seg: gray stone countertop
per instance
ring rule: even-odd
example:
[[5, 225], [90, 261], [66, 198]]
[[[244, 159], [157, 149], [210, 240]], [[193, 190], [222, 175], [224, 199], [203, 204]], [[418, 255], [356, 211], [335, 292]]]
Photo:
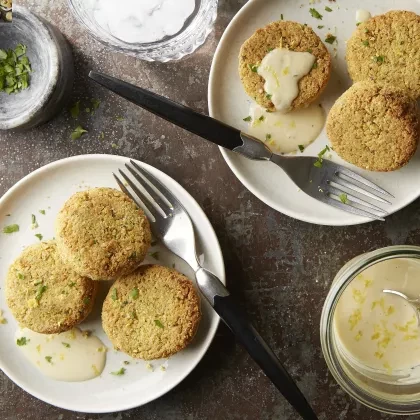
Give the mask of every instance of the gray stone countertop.
[[[76, 62], [76, 81], [71, 102], [93, 98], [101, 99], [101, 105], [94, 117], [84, 114], [80, 122], [90, 133], [75, 142], [69, 139], [75, 124], [67, 110], [47, 124], [22, 134], [0, 132], [0, 195], [4, 194], [13, 184], [32, 171], [46, 164], [69, 156], [94, 153], [117, 154], [141, 160], [164, 171], [186, 188], [203, 208], [215, 229], [224, 253], [229, 289], [244, 305], [260, 331], [279, 356], [313, 405], [321, 420], [371, 420], [392, 418], [365, 408], [344, 393], [329, 374], [320, 349], [319, 324], [323, 302], [335, 274], [343, 264], [353, 257], [370, 250], [394, 244], [420, 244], [420, 200], [383, 222], [344, 228], [321, 227], [294, 220], [269, 208], [247, 191], [231, 172], [217, 148], [105, 91], [87, 80], [88, 68], [106, 72], [183, 103], [201, 112], [207, 112], [207, 83], [212, 57], [223, 31], [246, 0], [221, 0], [216, 28], [204, 46], [189, 58], [171, 64], [147, 63], [109, 51], [89, 36], [76, 22], [69, 11], [66, 0], [19, 0], [20, 4], [28, 7], [54, 24], [64, 33], [72, 45]], [[125, 412], [103, 415], [74, 413], [45, 404], [23, 391], [0, 372], [0, 420], [54, 419], [149, 420], [202, 420], [207, 419], [270, 420], [296, 420], [298, 416], [235, 340], [225, 325], [220, 325], [213, 343], [199, 365], [180, 385], [163, 397], [142, 407]], [[105, 134], [102, 140], [99, 135], [102, 130]]]

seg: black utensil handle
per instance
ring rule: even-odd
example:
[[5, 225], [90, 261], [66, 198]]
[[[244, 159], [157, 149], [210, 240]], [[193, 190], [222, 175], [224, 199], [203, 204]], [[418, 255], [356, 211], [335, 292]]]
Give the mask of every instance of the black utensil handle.
[[244, 144], [240, 136], [240, 131], [208, 116], [198, 113], [192, 109], [163, 97], [152, 92], [104, 74], [90, 71], [89, 77], [96, 82], [122, 97], [162, 118], [195, 134], [219, 146], [232, 150]]
[[231, 296], [214, 296], [214, 308], [221, 318], [232, 331], [251, 356], [277, 388], [302, 417], [304, 420], [319, 420], [304, 396], [272, 350], [259, 334], [248, 320], [246, 315], [242, 309], [235, 303]]

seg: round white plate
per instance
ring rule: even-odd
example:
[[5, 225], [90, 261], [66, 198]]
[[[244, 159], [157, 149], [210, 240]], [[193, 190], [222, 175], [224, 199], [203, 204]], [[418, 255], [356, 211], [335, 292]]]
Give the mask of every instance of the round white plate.
[[[27, 362], [14, 341], [14, 335], [18, 326], [6, 305], [4, 283], [8, 267], [24, 247], [39, 241], [34, 235], [40, 232], [46, 240], [54, 237], [53, 225], [57, 213], [67, 199], [75, 192], [92, 187], [117, 187], [112, 175], [127, 162], [128, 158], [104, 155], [85, 155], [54, 162], [31, 173], [9, 190], [0, 200], [0, 228], [13, 223], [19, 224], [20, 232], [7, 235], [0, 232], [0, 306], [8, 323], [0, 326], [0, 367], [9, 378], [30, 394], [50, 404], [73, 411], [97, 413], [125, 410], [142, 405], [155, 399], [171, 390], [191, 372], [206, 352], [215, 334], [220, 319], [208, 304], [202, 299], [202, 320], [194, 341], [184, 350], [169, 358], [151, 362], [154, 371], [148, 371], [145, 361], [132, 359], [123, 353], [113, 351], [111, 343], [102, 330], [100, 315], [103, 298], [109, 288], [110, 282], [101, 282], [99, 295], [93, 312], [80, 328], [93, 330], [109, 349], [105, 368], [101, 376], [89, 381], [73, 383], [55, 381], [41, 375], [37, 369]], [[225, 283], [225, 278], [223, 258], [219, 244], [213, 229], [205, 214], [196, 202], [179, 184], [159, 170], [143, 163], [137, 162], [149, 171], [173, 192], [188, 211], [195, 226], [198, 250], [205, 267], [210, 269]], [[150, 257], [145, 261], [171, 266], [175, 263], [177, 269], [193, 279], [193, 273], [185, 263], [156, 245], [150, 252], [159, 251], [159, 262]], [[120, 369], [124, 360], [130, 361], [124, 376], [114, 376], [109, 373]], [[36, 215], [39, 226], [35, 231], [31, 229], [31, 213]], [[40, 209], [46, 209], [46, 216], [39, 213]], [[159, 369], [162, 364], [166, 367], [166, 372]]]
[[[307, 1], [298, 2], [294, 0], [250, 0], [233, 19], [222, 37], [213, 60], [209, 83], [209, 108], [211, 116], [246, 132], [248, 123], [243, 122], [243, 118], [249, 115], [249, 107], [251, 100], [244, 91], [238, 73], [238, 57], [241, 45], [257, 29], [279, 19], [283, 15], [284, 19], [309, 24], [324, 41], [329, 31], [338, 37], [337, 55], [333, 60], [333, 73], [328, 86], [320, 101], [327, 113], [335, 101], [351, 84], [345, 61], [346, 42], [356, 27], [356, 9], [367, 9], [374, 15], [380, 14], [392, 9], [410, 10], [420, 14], [420, 2], [416, 0], [377, 0], [373, 1], [357, 0], [336, 3], [325, 0], [311, 4]], [[326, 225], [348, 225], [364, 223], [371, 220], [344, 212], [319, 202], [300, 191], [281, 169], [270, 163], [254, 162], [221, 148], [223, 156], [235, 175], [254, 195], [274, 209], [296, 219], [312, 223]], [[420, 178], [420, 150], [406, 167], [392, 173], [379, 173], [364, 171], [348, 164], [334, 154], [332, 159], [336, 162], [347, 166], [381, 186], [395, 196], [392, 205], [384, 208], [391, 214], [406, 206], [420, 196], [420, 183], [414, 181]], [[304, 151], [304, 155], [316, 156], [329, 142], [324, 130], [316, 141]], [[314, 19], [309, 12], [309, 8], [314, 8], [324, 16], [322, 20]], [[333, 46], [326, 44], [333, 55]], [[332, 12], [325, 11], [326, 6], [332, 8]], [[317, 29], [318, 25], [324, 25], [324, 29]]]

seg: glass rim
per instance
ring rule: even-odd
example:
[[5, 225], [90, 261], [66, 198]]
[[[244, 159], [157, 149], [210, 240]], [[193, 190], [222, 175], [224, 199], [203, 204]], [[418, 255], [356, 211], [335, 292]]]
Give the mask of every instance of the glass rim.
[[[110, 48], [129, 55], [133, 55], [148, 61], [168, 61], [182, 58], [186, 55], [190, 54], [203, 43], [213, 28], [217, 13], [218, 0], [201, 0], [205, 5], [200, 4], [198, 12], [188, 25], [173, 36], [159, 41], [140, 43], [129, 43], [119, 39], [104, 31], [107, 35], [107, 37], [102, 36], [87, 17], [78, 3], [78, 0], [68, 0], [68, 3], [76, 19], [89, 33], [94, 39]], [[159, 52], [167, 49], [172, 49], [174, 57], [159, 57]], [[205, 31], [202, 43], [196, 40], [189, 45], [187, 42], [190, 38], [200, 37], [199, 35]], [[214, 9], [209, 20], [207, 16]], [[203, 24], [208, 26], [207, 30]]]
[[341, 296], [350, 283], [360, 274], [368, 268], [378, 263], [388, 260], [398, 258], [405, 258], [420, 259], [420, 246], [397, 245], [378, 249], [358, 256], [347, 262], [337, 274], [332, 284], [325, 301], [323, 307], [320, 324], [320, 335], [322, 351], [329, 370], [333, 377], [342, 388], [346, 392], [355, 399], [368, 407], [384, 413], [396, 415], [405, 415], [420, 414], [420, 399], [414, 405], [412, 401], [400, 401], [382, 398], [370, 392], [362, 387], [350, 377], [339, 361], [334, 347], [333, 338], [333, 322], [334, 312]]

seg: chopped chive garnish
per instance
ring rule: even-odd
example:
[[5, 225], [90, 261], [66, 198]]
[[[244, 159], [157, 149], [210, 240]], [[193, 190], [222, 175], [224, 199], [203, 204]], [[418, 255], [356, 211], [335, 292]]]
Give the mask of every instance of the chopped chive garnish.
[[22, 338], [18, 338], [16, 342], [18, 346], [22, 346], [26, 345], [31, 341], [25, 337], [20, 337]]
[[244, 120], [242, 121], [249, 122], [253, 119], [252, 118], [251, 116], [248, 116], [242, 119]]
[[45, 292], [47, 290], [47, 286], [42, 284], [41, 283], [38, 287], [38, 289], [35, 298], [38, 302], [40, 300], [42, 296]]
[[366, 45], [366, 47], [370, 45], [368, 40], [365, 40], [362, 42], [365, 47]]
[[13, 224], [11, 225], [5, 226], [3, 229], [3, 233], [8, 234], [14, 233], [19, 231], [19, 225], [15, 224]]
[[382, 55], [378, 55], [380, 56], [374, 56], [373, 59], [376, 63], [380, 63], [380, 64], [384, 63], [385, 59], [386, 58]]
[[298, 145], [298, 147], [301, 153], [304, 151], [305, 147], [302, 145]]
[[284, 17], [282, 13], [281, 16], [281, 20], [284, 20]]
[[325, 38], [325, 42], [330, 43], [328, 44], [332, 44], [336, 41], [337, 37], [332, 35], [328, 35], [326, 39]]
[[309, 10], [312, 17], [316, 18], [317, 19], [322, 20], [323, 16], [314, 8], [310, 8]]
[[131, 290], [130, 295], [133, 299], [134, 300], [136, 300], [139, 296], [139, 292], [138, 287], [137, 289], [136, 287]]
[[251, 71], [257, 73], [258, 71], [258, 66], [256, 65], [249, 64], [249, 69], [250, 67]]
[[35, 238], [36, 236], [41, 242], [43, 238], [43, 235], [38, 233], [39, 234], [35, 234]]
[[72, 346], [68, 343], [64, 342], [62, 342], [62, 345], [67, 348], [70, 348]]
[[327, 12], [332, 12], [333, 11], [330, 7], [326, 6], [325, 9]]
[[43, 215], [47, 214], [46, 213], [46, 211], [42, 209], [43, 210], [39, 210], [39, 213]]
[[70, 109], [71, 116], [75, 119], [79, 116], [80, 112], [80, 101], [77, 101]]
[[265, 120], [265, 116], [261, 115], [263, 116], [260, 116], [258, 120], [260, 121], [264, 121]]
[[115, 301], [118, 300], [117, 291], [118, 290], [114, 287], [111, 293], [111, 299]]
[[160, 328], [164, 328], [164, 327], [160, 320], [154, 320], [155, 325], [159, 327]]
[[272, 96], [272, 94], [266, 94], [266, 98], [269, 100], [271, 100]]
[[76, 140], [80, 138], [83, 134], [89, 132], [83, 128], [79, 125], [74, 130], [71, 135], [71, 139], [74, 140]]
[[111, 373], [112, 375], [117, 376], [121, 376], [125, 374], [126, 369], [122, 367], [122, 369], [121, 367], [118, 371], [112, 372]]
[[347, 194], [343, 193], [339, 196], [341, 202], [344, 204], [347, 204], [348, 200]]
[[160, 252], [156, 251], [152, 253], [150, 253], [150, 255], [151, 257], [157, 260], [159, 260], [159, 253]]
[[318, 29], [323, 29], [324, 27], [324, 25], [318, 25]]
[[49, 363], [52, 364], [52, 357], [50, 356], [45, 356], [45, 360]]

